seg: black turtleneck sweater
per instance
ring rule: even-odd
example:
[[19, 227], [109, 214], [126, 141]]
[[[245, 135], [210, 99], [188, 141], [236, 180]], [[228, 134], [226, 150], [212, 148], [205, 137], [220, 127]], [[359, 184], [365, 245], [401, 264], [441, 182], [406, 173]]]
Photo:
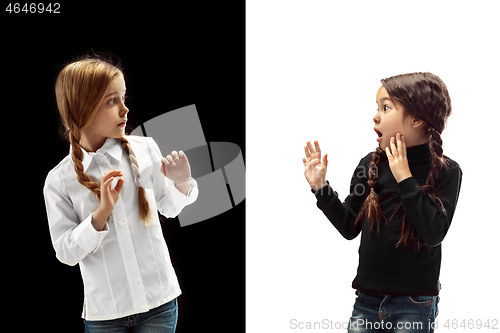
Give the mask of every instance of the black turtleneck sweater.
[[[433, 198], [427, 194], [421, 186], [426, 182], [430, 171], [431, 159], [429, 144], [425, 144], [406, 149], [412, 177], [397, 183], [393, 176], [386, 158], [378, 168], [378, 178], [375, 188], [376, 194], [381, 198], [391, 198], [381, 201], [383, 216], [378, 234], [376, 225], [370, 233], [366, 220], [356, 229], [354, 222], [369, 191], [367, 183], [371, 153], [361, 160], [352, 177], [349, 195], [343, 203], [338, 199], [338, 194], [328, 185], [316, 192], [317, 205], [342, 235], [349, 240], [354, 239], [361, 231], [361, 240], [359, 250], [359, 264], [356, 276], [352, 284], [353, 288], [368, 292], [391, 295], [438, 295], [440, 288], [439, 278], [441, 259], [441, 244], [450, 226], [460, 191], [462, 173], [458, 164], [445, 156], [449, 164], [448, 168], [440, 173], [436, 186], [442, 197], [444, 212]], [[401, 203], [406, 217], [425, 246], [418, 252], [412, 251], [405, 245], [396, 246], [401, 234], [401, 217], [393, 217], [390, 221], [386, 220], [397, 207]]]

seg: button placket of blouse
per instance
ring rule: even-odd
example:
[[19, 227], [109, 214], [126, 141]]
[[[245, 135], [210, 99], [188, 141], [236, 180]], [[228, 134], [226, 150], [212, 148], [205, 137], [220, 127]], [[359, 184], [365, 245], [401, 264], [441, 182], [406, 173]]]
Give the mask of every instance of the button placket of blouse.
[[[125, 264], [125, 268], [129, 279], [129, 286], [134, 304], [139, 305], [147, 304], [147, 301], [145, 297], [145, 292], [132, 240], [123, 202], [121, 196], [119, 196], [111, 213], [110, 222], [118, 221], [114, 223], [116, 232], [119, 240], [119, 244], [122, 255], [122, 259]], [[97, 153], [93, 156], [96, 162], [102, 175], [113, 168], [108, 159], [101, 153]]]
[[134, 304], [137, 306], [147, 304], [147, 300], [145, 296], [146, 293], [144, 287], [133, 244], [128, 221], [126, 216], [123, 202], [120, 196], [119, 197], [112, 212], [113, 220], [117, 221], [115, 229], [119, 240], [119, 243], [125, 268], [128, 278], [129, 286]]

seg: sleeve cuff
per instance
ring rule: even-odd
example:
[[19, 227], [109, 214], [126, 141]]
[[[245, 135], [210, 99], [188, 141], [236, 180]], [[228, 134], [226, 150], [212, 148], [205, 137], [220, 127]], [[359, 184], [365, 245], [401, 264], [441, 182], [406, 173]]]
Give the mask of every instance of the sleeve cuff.
[[329, 184], [328, 180], [327, 182], [328, 184], [324, 186], [317, 191], [315, 191], [311, 189], [312, 193], [316, 196], [318, 205], [324, 205], [337, 198], [338, 196], [337, 192], [334, 191]]
[[397, 185], [401, 192], [402, 197], [407, 196], [405, 195], [411, 194], [416, 192], [420, 186], [419, 185], [414, 177], [410, 177], [405, 179], [398, 183], [398, 185]]
[[179, 207], [183, 207], [192, 203], [197, 199], [198, 193], [198, 188], [196, 180], [192, 178], [190, 182], [190, 189], [187, 195], [185, 195], [176, 188], [172, 181], [167, 178], [170, 183], [168, 187], [170, 190], [171, 200], [174, 205]]
[[74, 239], [75, 243], [83, 249], [88, 253], [95, 253], [99, 247], [105, 237], [109, 231], [109, 226], [107, 222], [103, 231], [97, 231], [92, 224], [92, 220], [93, 214], [91, 214], [74, 229], [73, 234]]

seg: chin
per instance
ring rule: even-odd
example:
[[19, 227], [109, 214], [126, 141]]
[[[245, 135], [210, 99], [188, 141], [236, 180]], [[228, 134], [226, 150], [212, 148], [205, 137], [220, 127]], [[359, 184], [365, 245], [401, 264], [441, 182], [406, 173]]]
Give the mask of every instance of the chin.
[[384, 142], [379, 142], [379, 147], [383, 150], [385, 151], [386, 149], [389, 145]]
[[125, 129], [121, 129], [123, 130], [113, 131], [112, 135], [110, 135], [110, 137], [118, 139], [124, 136], [125, 136]]

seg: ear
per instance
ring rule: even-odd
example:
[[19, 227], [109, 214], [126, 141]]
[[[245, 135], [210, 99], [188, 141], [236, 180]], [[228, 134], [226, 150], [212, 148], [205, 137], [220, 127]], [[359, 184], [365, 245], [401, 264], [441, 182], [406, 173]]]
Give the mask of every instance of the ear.
[[416, 129], [420, 129], [423, 128], [426, 123], [425, 121], [417, 118], [413, 118], [412, 121], [412, 128]]

